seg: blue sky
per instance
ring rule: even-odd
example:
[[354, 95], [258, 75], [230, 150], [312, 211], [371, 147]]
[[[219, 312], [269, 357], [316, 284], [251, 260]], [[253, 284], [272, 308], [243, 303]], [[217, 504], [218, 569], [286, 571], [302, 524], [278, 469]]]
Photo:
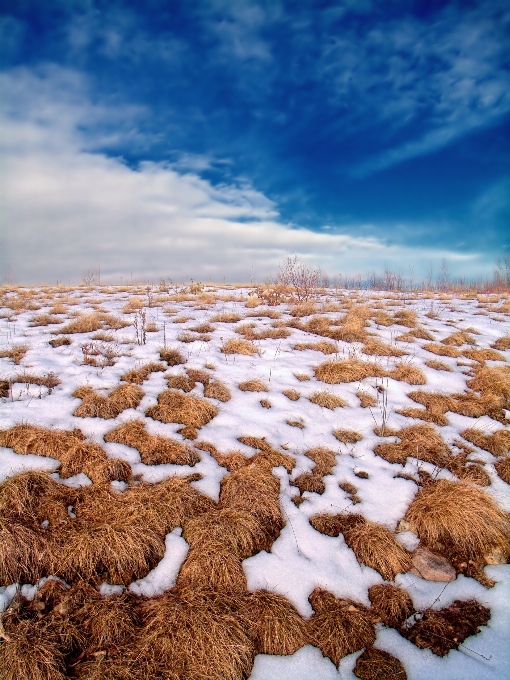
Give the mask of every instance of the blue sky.
[[265, 279], [285, 256], [295, 254], [333, 274], [357, 274], [390, 267], [420, 277], [446, 257], [451, 273], [468, 277], [489, 275], [497, 259], [510, 252], [510, 6], [501, 0], [478, 2], [328, 0], [140, 0], [0, 0], [2, 155], [2, 273], [19, 282], [79, 281], [84, 270], [99, 266], [112, 281], [121, 277], [232, 280]]

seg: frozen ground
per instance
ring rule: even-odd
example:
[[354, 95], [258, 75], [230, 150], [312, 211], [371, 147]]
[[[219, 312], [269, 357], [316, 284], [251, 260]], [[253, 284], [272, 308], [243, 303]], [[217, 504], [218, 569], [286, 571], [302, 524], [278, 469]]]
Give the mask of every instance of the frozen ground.
[[[400, 358], [363, 355], [363, 342], [336, 341], [337, 353], [327, 356], [312, 349], [294, 350], [295, 343], [315, 343], [326, 339], [294, 327], [287, 338], [252, 340], [259, 352], [253, 356], [221, 353], [221, 348], [229, 339], [242, 337], [235, 332], [240, 323], [253, 322], [258, 332], [297, 318], [304, 323], [312, 316], [295, 317], [289, 304], [272, 307], [280, 319], [255, 315], [268, 307], [246, 307], [249, 289], [211, 289], [202, 294], [173, 296], [165, 293], [138, 291], [139, 307], [124, 308], [134, 296], [130, 290], [94, 290], [36, 291], [40, 309], [0, 309], [0, 350], [23, 344], [30, 346], [18, 366], [8, 357], [0, 359], [0, 379], [12, 379], [21, 372], [42, 376], [52, 373], [62, 382], [54, 389], [16, 381], [0, 404], [0, 430], [22, 423], [67, 430], [79, 427], [89, 440], [101, 444], [111, 457], [122, 458], [130, 464], [134, 474], [152, 482], [174, 475], [202, 474], [202, 479], [192, 485], [217, 501], [221, 480], [227, 472], [206, 451], [200, 450], [200, 461], [193, 467], [178, 465], [144, 465], [136, 449], [102, 440], [106, 432], [134, 418], [145, 419], [148, 432], [181, 439], [179, 424], [165, 424], [144, 415], [166, 386], [166, 376], [183, 374], [185, 368], [206, 369], [229, 388], [232, 398], [226, 403], [213, 400], [220, 413], [200, 430], [196, 442], [212, 442], [221, 453], [237, 450], [250, 457], [255, 451], [237, 441], [240, 436], [264, 438], [273, 447], [294, 456], [298, 464], [290, 475], [281, 467], [274, 470], [281, 483], [280, 503], [287, 523], [269, 552], [263, 551], [242, 562], [250, 590], [267, 589], [288, 598], [305, 618], [313, 613], [307, 597], [318, 585], [340, 597], [351, 598], [369, 606], [368, 587], [384, 581], [378, 572], [359, 563], [341, 535], [337, 539], [317, 532], [307, 520], [318, 512], [354, 511], [395, 531], [419, 488], [413, 481], [394, 476], [401, 471], [415, 476], [418, 468], [451, 480], [451, 473], [410, 457], [405, 465], [390, 463], [372, 452], [383, 439], [373, 433], [376, 426], [397, 429], [420, 422], [396, 413], [396, 409], [419, 406], [406, 395], [418, 387], [387, 377], [330, 385], [316, 380], [313, 368], [329, 359], [375, 360], [388, 372], [400, 361], [422, 370], [427, 382], [418, 388], [445, 394], [464, 392], [473, 361], [462, 354], [468, 345], [461, 346], [458, 357], [438, 356], [422, 348], [430, 339], [396, 340], [411, 329], [397, 323], [385, 326], [368, 319], [366, 330], [393, 347], [407, 352]], [[410, 573], [398, 575], [394, 583], [406, 589], [417, 609], [445, 607], [455, 600], [475, 599], [491, 609], [491, 621], [478, 634], [442, 659], [427, 649], [420, 649], [391, 629], [377, 623], [376, 646], [401, 659], [411, 680], [464, 680], [468, 678], [504, 680], [510, 669], [510, 569], [508, 564], [486, 567], [484, 572], [497, 583], [491, 589], [461, 574], [450, 584], [426, 581]], [[391, 294], [330, 291], [318, 301], [315, 313], [335, 320], [345, 316], [344, 301], [350, 298], [377, 306], [390, 315], [402, 309], [415, 311], [418, 324], [438, 343], [455, 332], [469, 329], [477, 349], [487, 348], [509, 331], [509, 304], [485, 298], [465, 298], [410, 296], [404, 298]], [[124, 410], [116, 419], [80, 418], [72, 415], [81, 402], [71, 394], [84, 384], [105, 393], [118, 386], [126, 371], [156, 360], [163, 345], [181, 350], [187, 364], [151, 374], [142, 386], [144, 396], [138, 408]], [[251, 680], [355, 678], [352, 671], [358, 653], [343, 658], [338, 669], [316, 648], [308, 645], [289, 657], [257, 655]], [[117, 330], [106, 330], [107, 340], [93, 340], [96, 332], [68, 334], [72, 344], [53, 348], [48, 344], [62, 324], [32, 326], [30, 321], [60, 301], [63, 309], [56, 319], [66, 323], [77, 314], [102, 310], [126, 320], [131, 325]], [[189, 547], [178, 529], [167, 535], [165, 558], [147, 577], [129, 586], [134, 593], [151, 596], [171, 588]], [[292, 481], [315, 465], [303, 452], [321, 445], [336, 453], [336, 467], [324, 479], [325, 491], [321, 494], [305, 491], [298, 506], [291, 499], [299, 493]], [[489, 435], [506, 426], [486, 415], [477, 419], [448, 412], [449, 425], [435, 427], [450, 447], [465, 429], [474, 427]], [[0, 482], [27, 468], [56, 470], [59, 461], [34, 455], [19, 455], [7, 448], [0, 448]], [[494, 455], [475, 446], [468, 459], [478, 460], [491, 479], [485, 490], [505, 511], [510, 511], [510, 488], [494, 471]], [[233, 312], [242, 317], [240, 322], [214, 322], [209, 341], [181, 342], [182, 334], [220, 314]], [[330, 410], [308, 400], [318, 390], [341, 397], [348, 406]], [[83, 364], [91, 342], [112, 358], [113, 365], [97, 366]], [[355, 444], [341, 444], [332, 434], [338, 428], [358, 431], [362, 438]], [[267, 392], [240, 391], [238, 385], [246, 380], [260, 380], [269, 388]], [[137, 344], [134, 320], [142, 324], [141, 309], [145, 310], [146, 344]], [[15, 591], [14, 586], [0, 587], [0, 608], [6, 608]], [[419, 539], [410, 531], [396, 535], [412, 550]], [[375, 406], [362, 408], [357, 395], [361, 391], [375, 398]], [[354, 484], [359, 501], [356, 505], [338, 483]], [[435, 359], [445, 363], [451, 371], [432, 369], [424, 363]], [[83, 473], [64, 482], [77, 485], [91, 483]], [[299, 399], [293, 402], [282, 393], [290, 388], [299, 391]], [[198, 382], [190, 395], [203, 396], [203, 386]], [[28, 595], [35, 589], [24, 583], [22, 591]], [[299, 382], [295, 374], [306, 374], [311, 379]], [[18, 292], [12, 290], [3, 300], [14, 299]], [[486, 361], [488, 366], [503, 365], [501, 361]], [[500, 352], [508, 363], [510, 351]], [[112, 587], [105, 584], [101, 592], [111, 592]], [[260, 405], [267, 398], [271, 408]]]

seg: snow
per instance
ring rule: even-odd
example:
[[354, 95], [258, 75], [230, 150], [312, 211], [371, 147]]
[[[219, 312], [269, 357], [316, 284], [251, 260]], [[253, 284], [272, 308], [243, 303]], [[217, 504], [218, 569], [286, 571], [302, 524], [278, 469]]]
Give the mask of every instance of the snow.
[[[290, 476], [282, 467], [273, 471], [281, 483], [280, 501], [286, 525], [269, 552], [263, 551], [242, 562], [250, 591], [264, 588], [287, 597], [305, 617], [313, 613], [307, 597], [318, 586], [369, 606], [368, 587], [384, 581], [378, 572], [359, 563], [343, 539], [322, 535], [311, 527], [309, 517], [320, 512], [354, 511], [395, 531], [418, 488], [412, 481], [394, 477], [398, 472], [415, 473], [419, 468], [453, 479], [450, 473], [409, 457], [405, 466], [390, 463], [372, 453], [376, 444], [384, 441], [372, 432], [385, 418], [383, 405], [362, 409], [356, 394], [360, 389], [375, 396], [381, 383], [386, 389], [388, 404], [387, 427], [398, 428], [417, 422], [396, 413], [396, 409], [416, 405], [406, 394], [417, 387], [391, 379], [366, 378], [360, 382], [329, 386], [314, 379], [313, 367], [331, 358], [313, 350], [294, 351], [296, 342], [318, 342], [323, 339], [293, 328], [289, 338], [256, 340], [259, 356], [223, 355], [219, 348], [235, 334], [235, 324], [217, 323], [210, 342], [179, 343], [177, 336], [186, 328], [206, 321], [218, 311], [236, 311], [243, 316], [253, 311], [244, 306], [247, 290], [234, 290], [240, 301], [219, 301], [215, 307], [191, 308], [189, 301], [170, 303], [178, 316], [192, 316], [189, 322], [174, 324], [161, 307], [147, 308], [149, 320], [155, 320], [161, 330], [147, 334], [147, 344], [137, 345], [133, 326], [111, 332], [123, 354], [114, 365], [101, 368], [84, 365], [81, 348], [95, 333], [71, 334], [72, 345], [52, 348], [48, 343], [59, 326], [29, 327], [34, 311], [21, 312], [12, 324], [6, 317], [13, 312], [0, 309], [0, 349], [25, 342], [31, 345], [20, 366], [0, 358], [0, 378], [10, 378], [22, 370], [38, 376], [53, 372], [62, 382], [51, 390], [17, 383], [0, 408], [0, 430], [25, 422], [50, 428], [81, 429], [89, 440], [101, 444], [109, 455], [129, 462], [135, 475], [153, 483], [173, 475], [202, 474], [202, 479], [192, 483], [201, 492], [218, 501], [221, 480], [227, 473], [206, 451], [200, 451], [201, 460], [194, 467], [175, 465], [144, 466], [136, 449], [102, 440], [105, 433], [134, 418], [144, 418], [148, 432], [182, 439], [177, 432], [181, 425], [156, 422], [143, 415], [166, 387], [165, 375], [183, 373], [182, 365], [151, 375], [142, 386], [145, 395], [138, 409], [128, 409], [113, 420], [74, 417], [73, 412], [81, 401], [70, 396], [78, 386], [88, 385], [105, 393], [118, 385], [123, 372], [158, 359], [164, 332], [167, 346], [178, 347], [187, 358], [187, 367], [198, 368], [213, 364], [210, 373], [228, 387], [233, 396], [228, 403], [216, 402], [220, 413], [199, 431], [198, 441], [212, 442], [223, 453], [234, 450], [253, 456], [254, 450], [238, 442], [239, 435], [261, 437], [295, 457], [297, 464]], [[461, 575], [452, 584], [431, 583], [409, 573], [397, 576], [395, 583], [408, 591], [417, 608], [445, 607], [455, 599], [474, 599], [491, 608], [491, 620], [482, 632], [442, 659], [418, 648], [391, 629], [378, 624], [376, 646], [395, 655], [404, 663], [410, 680], [464, 680], [468, 678], [504, 680], [510, 667], [510, 650], [504, 638], [510, 628], [510, 565], [486, 567], [486, 574], [497, 582], [491, 590]], [[480, 313], [476, 299], [433, 300], [439, 318], [428, 318], [431, 300], [408, 297], [406, 308], [415, 310], [423, 327], [432, 332], [436, 343], [456, 330], [476, 327], [476, 347], [486, 348], [508, 330], [508, 325]], [[307, 645], [288, 657], [257, 655], [250, 680], [327, 680], [355, 678], [352, 672], [358, 653], [342, 659], [339, 670], [317, 648]], [[404, 359], [425, 372], [427, 384], [418, 388], [450, 394], [466, 390], [466, 366], [458, 365], [456, 359], [433, 355], [423, 349], [425, 339], [410, 343], [397, 342], [394, 337], [409, 330], [403, 326], [380, 327], [370, 322], [370, 330], [382, 340], [410, 352]], [[167, 535], [165, 557], [147, 576], [128, 586], [133, 593], [151, 597], [172, 588], [189, 549], [179, 527]], [[336, 452], [336, 464], [331, 475], [325, 478], [326, 491], [321, 495], [305, 492], [305, 500], [298, 508], [290, 499], [298, 491], [292, 484], [298, 475], [315, 467], [303, 452], [320, 445]], [[0, 482], [26, 469], [57, 470], [58, 461], [35, 455], [19, 455], [7, 448], [0, 448]], [[73, 314], [91, 310], [86, 296], [100, 299], [102, 309], [133, 321], [134, 315], [122, 315], [121, 309], [132, 296], [130, 292], [107, 294], [98, 289], [86, 294], [79, 290], [64, 293], [77, 302], [68, 308]], [[449, 425], [437, 429], [450, 446], [467, 427], [478, 427], [488, 434], [505, 427], [487, 416], [477, 419], [448, 413]], [[494, 473], [494, 456], [478, 448], [469, 458], [481, 461], [492, 480], [487, 490], [501, 507], [510, 512], [510, 488]], [[340, 396], [349, 406], [331, 411], [307, 400], [319, 389]], [[20, 585], [24, 594], [32, 597], [41, 583], [0, 586], [0, 612], [6, 608]], [[337, 358], [374, 359], [361, 353], [361, 344], [340, 342]], [[356, 444], [340, 444], [331, 433], [336, 428], [354, 429], [364, 437]], [[269, 386], [269, 393], [242, 392], [237, 387], [242, 381], [260, 379]], [[337, 485], [343, 481], [356, 485], [361, 501], [354, 509], [348, 495]], [[408, 530], [396, 536], [410, 551], [417, 547], [418, 537]], [[54, 472], [55, 479], [73, 487], [91, 483], [83, 473], [64, 481]], [[433, 370], [424, 364], [434, 358], [451, 366], [451, 372]], [[249, 317], [259, 329], [271, 327], [272, 319]], [[300, 391], [300, 400], [291, 401], [281, 393], [290, 388]], [[303, 421], [305, 429], [287, 426], [287, 419]], [[399, 359], [384, 357], [381, 365], [392, 368]], [[307, 373], [312, 380], [298, 383], [295, 373]], [[102, 584], [100, 593], [118, 592], [113, 585]], [[282, 319], [289, 319], [286, 306], [277, 307]], [[198, 383], [191, 394], [202, 396], [204, 387]], [[261, 408], [260, 398], [268, 398], [272, 408]], [[330, 311], [330, 318], [339, 318], [344, 314]], [[369, 475], [365, 479], [354, 474], [362, 470]], [[116, 482], [113, 487], [120, 492], [124, 485]], [[344, 293], [330, 292], [331, 299]], [[48, 312], [49, 304], [36, 313]]]

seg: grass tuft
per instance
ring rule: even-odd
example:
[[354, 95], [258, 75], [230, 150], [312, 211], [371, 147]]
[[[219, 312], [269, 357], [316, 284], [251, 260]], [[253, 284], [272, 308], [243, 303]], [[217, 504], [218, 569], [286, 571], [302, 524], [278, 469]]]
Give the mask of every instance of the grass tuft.
[[105, 419], [110, 419], [115, 418], [126, 409], [132, 408], [136, 408], [140, 403], [144, 394], [139, 386], [131, 384], [122, 384], [111, 392], [108, 397], [99, 394], [89, 387], [85, 386], [76, 389], [72, 396], [76, 398], [82, 399], [82, 404], [74, 411], [73, 415], [77, 417], [97, 417]]
[[180, 432], [185, 437], [189, 439], [195, 439], [197, 436], [197, 430], [201, 428], [219, 413], [217, 407], [204, 399], [191, 396], [187, 396], [175, 390], [166, 390], [158, 395], [158, 405], [147, 408], [146, 415], [156, 420], [166, 423], [179, 423], [185, 426]]

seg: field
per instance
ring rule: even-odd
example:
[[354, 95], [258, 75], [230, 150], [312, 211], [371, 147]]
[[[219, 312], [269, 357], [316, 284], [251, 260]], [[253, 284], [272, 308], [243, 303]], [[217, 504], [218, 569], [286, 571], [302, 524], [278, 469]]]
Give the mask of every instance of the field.
[[500, 295], [325, 290], [301, 302], [268, 287], [163, 286], [2, 288], [0, 304], [0, 680], [126, 679], [304, 680], [321, 679], [503, 680], [510, 666], [507, 636], [510, 626], [510, 430], [510, 298]]

